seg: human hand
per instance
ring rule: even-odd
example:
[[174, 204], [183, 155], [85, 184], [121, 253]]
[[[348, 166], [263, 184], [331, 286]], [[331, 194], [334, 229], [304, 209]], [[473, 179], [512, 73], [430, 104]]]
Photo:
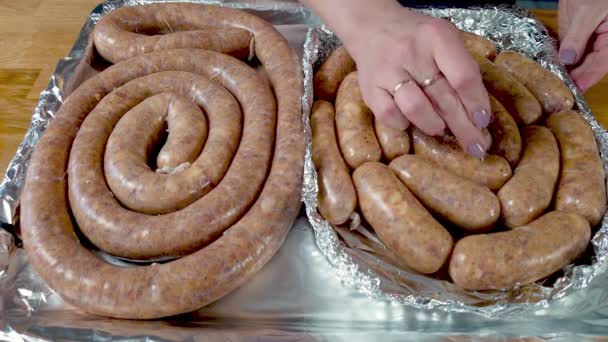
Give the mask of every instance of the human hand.
[[602, 79], [608, 72], [608, 0], [560, 0], [558, 16], [560, 43], [560, 60], [571, 69], [570, 73], [578, 88], [584, 92]]
[[404, 130], [411, 123], [429, 135], [443, 135], [447, 126], [465, 151], [478, 158], [483, 158], [490, 144], [480, 129], [487, 127], [491, 119], [491, 111], [487, 92], [483, 84], [479, 67], [466, 50], [455, 27], [447, 21], [426, 16], [399, 6], [391, 7], [384, 6], [381, 11], [368, 13], [364, 20], [352, 26], [352, 30], [341, 37], [357, 64], [360, 86], [363, 98], [375, 115], [388, 125]]

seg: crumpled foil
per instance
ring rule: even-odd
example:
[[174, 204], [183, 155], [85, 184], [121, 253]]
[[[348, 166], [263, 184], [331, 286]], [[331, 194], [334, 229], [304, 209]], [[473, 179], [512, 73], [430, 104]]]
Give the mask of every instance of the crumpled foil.
[[[564, 297], [576, 290], [586, 288], [593, 279], [608, 270], [608, 214], [591, 240], [593, 252], [588, 265], [570, 265], [559, 275], [539, 283], [523, 286], [507, 291], [472, 291], [464, 290], [450, 282], [422, 275], [408, 268], [397, 266], [398, 260], [372, 232], [364, 226], [352, 231], [347, 227], [335, 227], [323, 219], [317, 210], [317, 177], [311, 156], [310, 141], [305, 166], [304, 199], [307, 214], [315, 232], [319, 249], [325, 254], [340, 278], [345, 282], [373, 298], [428, 309], [433, 309], [451, 312], [468, 312], [491, 318], [502, 318], [545, 309], [556, 300]], [[487, 37], [496, 43], [499, 50], [508, 49], [517, 51], [532, 58], [561, 78], [575, 94], [576, 107], [590, 124], [598, 142], [605, 169], [608, 165], [608, 134], [595, 119], [583, 97], [559, 61], [554, 41], [548, 34], [546, 28], [525, 10], [511, 7], [465, 9], [421, 9], [420, 12], [449, 20], [461, 29]], [[325, 25], [311, 29], [308, 33], [305, 48], [305, 58], [309, 60], [305, 87], [312, 88], [311, 77], [313, 72], [341, 42]]]

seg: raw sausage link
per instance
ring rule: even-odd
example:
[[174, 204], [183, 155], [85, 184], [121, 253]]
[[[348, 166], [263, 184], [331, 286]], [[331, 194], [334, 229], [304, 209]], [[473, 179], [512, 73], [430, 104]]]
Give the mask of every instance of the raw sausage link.
[[363, 165], [354, 171], [353, 178], [358, 196], [362, 214], [374, 229], [382, 241], [398, 256], [408, 265], [420, 273], [433, 273], [439, 270], [445, 263], [452, 249], [453, 243], [452, 237], [446, 229], [434, 219], [431, 215], [406, 188], [389, 168], [383, 164], [375, 162], [370, 162]]
[[510, 289], [517, 285], [528, 284], [539, 280], [555, 272], [568, 265], [584, 252], [589, 242], [591, 233], [589, 223], [578, 214], [555, 211], [546, 214], [529, 224], [510, 231], [488, 234], [472, 235], [459, 240], [456, 244], [450, 261], [449, 272], [454, 282], [465, 289], [477, 290]]
[[[242, 119], [239, 104], [229, 92], [220, 85], [203, 76], [174, 71], [157, 73], [130, 81], [104, 97], [89, 115], [80, 128], [72, 148], [69, 171], [73, 180], [70, 184], [71, 193], [78, 196], [73, 199], [72, 206], [79, 225], [95, 231], [109, 231], [113, 227], [119, 227], [124, 233], [128, 228], [118, 221], [130, 217], [127, 221], [141, 227], [146, 226], [157, 229], [153, 222], [144, 222], [146, 216], [135, 217], [130, 210], [121, 210], [120, 205], [111, 197], [105, 198], [99, 194], [108, 192], [105, 186], [106, 180], [115, 197], [126, 207], [137, 212], [154, 215], [170, 213], [188, 206], [215, 187], [224, 176], [239, 179], [254, 177], [255, 181], [253, 188], [243, 188], [244, 197], [252, 200], [263, 182], [270, 154], [271, 139], [274, 126], [273, 117], [262, 113], [273, 112], [272, 95], [268, 92], [264, 93], [264, 103], [272, 103], [260, 108], [261, 116], [254, 112], [246, 112], [242, 141], [239, 152], [235, 155], [241, 136]], [[147, 165], [150, 149], [132, 136], [122, 134], [131, 131], [144, 135], [151, 122], [145, 123], [129, 110], [148, 96], [168, 91], [192, 99], [199, 106], [205, 109], [210, 121], [209, 135], [200, 157], [189, 167], [180, 172], [168, 175], [157, 173]], [[252, 168], [233, 168], [226, 174], [232, 160], [236, 166], [258, 149], [265, 152], [257, 158], [247, 158]], [[143, 258], [124, 251], [116, 251], [107, 245], [97, 245], [103, 249], [117, 255], [134, 258]], [[114, 207], [110, 218], [101, 213], [92, 214], [97, 206]], [[105, 176], [97, 171], [107, 141], [104, 161]], [[111, 130], [119, 119], [127, 131], [120, 128], [110, 136]], [[94, 242], [98, 242], [82, 228], [85, 233]], [[217, 193], [226, 193], [216, 190], [210, 197]], [[150, 245], [151, 251], [159, 249]], [[159, 219], [148, 220], [160, 223]], [[158, 124], [155, 131], [159, 136]], [[262, 84], [256, 79], [256, 86]], [[256, 174], [254, 168], [260, 169]], [[225, 188], [224, 183], [218, 187]]]
[[154, 14], [148, 9], [152, 7], [136, 6], [127, 11], [120, 9], [111, 14], [104, 16], [95, 28], [93, 35], [95, 47], [102, 57], [113, 63], [118, 62], [147, 53], [171, 49], [188, 48], [202, 49], [226, 53], [243, 60], [255, 52], [251, 50], [254, 40], [251, 32], [238, 26], [232, 28], [228, 25], [220, 24], [215, 27], [210, 27], [198, 21], [195, 15], [182, 11], [169, 12], [163, 9]]
[[524, 129], [523, 133], [526, 146], [524, 154], [511, 179], [502, 187], [498, 193], [502, 209], [502, 217], [507, 226], [513, 228], [527, 224], [542, 214], [550, 205], [560, 169], [559, 150], [555, 138], [548, 128], [537, 126], [529, 126]]
[[484, 57], [476, 54], [471, 54], [479, 64], [484, 83], [489, 93], [497, 98], [511, 114], [518, 124], [522, 124], [529, 125], [539, 120], [542, 114], [542, 108], [538, 101], [530, 91], [510, 73], [504, 69], [495, 65], [490, 61]]
[[549, 114], [573, 108], [574, 100], [572, 93], [561, 79], [550, 71], [542, 67], [534, 61], [514, 51], [502, 51], [496, 58], [494, 62], [496, 65], [505, 69], [512, 73], [516, 79], [525, 85], [538, 100], [542, 106], [545, 113]]
[[488, 228], [494, 225], [500, 217], [500, 205], [497, 196], [486, 188], [472, 181], [456, 175], [416, 155], [404, 155], [392, 161], [389, 166], [413, 194], [426, 206], [445, 219], [466, 230], [476, 231]]
[[373, 121], [373, 114], [362, 99], [359, 87], [357, 72], [356, 71], [349, 74], [344, 80], [340, 86], [336, 100], [336, 127], [341, 151], [346, 162], [353, 169], [355, 169], [365, 162], [380, 161], [382, 152], [374, 132]]
[[517, 165], [520, 159], [522, 148], [522, 141], [518, 126], [511, 115], [497, 99], [490, 95], [490, 102], [494, 117], [488, 128], [492, 138], [492, 143], [490, 152], [506, 159], [513, 169]]
[[[191, 164], [203, 149], [208, 132], [208, 126], [205, 117], [200, 108], [192, 103], [186, 98], [176, 95], [171, 95], [161, 94], [167, 98], [165, 107], [162, 103], [156, 104], [152, 104], [142, 111], [142, 115], [148, 115], [155, 112], [159, 108], [166, 108], [166, 116], [168, 136], [166, 142], [158, 154], [157, 160], [158, 172], [170, 173], [186, 163]], [[138, 133], [138, 130], [122, 134], [116, 134], [121, 122], [119, 121], [118, 125], [109, 139], [108, 145], [113, 137], [131, 136]], [[134, 125], [130, 124], [124, 127], [134, 127]], [[133, 136], [132, 140], [139, 140]], [[180, 132], [180, 134], [172, 134], [175, 132]], [[135, 114], [133, 118], [138, 117]]]
[[480, 36], [476, 34], [464, 31], [460, 31], [460, 36], [465, 46], [470, 52], [486, 58], [490, 60], [495, 59], [497, 51], [495, 44], [487, 38]]
[[469, 155], [461, 149], [454, 139], [450, 137], [444, 138], [431, 137], [426, 135], [418, 129], [413, 129], [413, 142], [415, 154], [419, 155], [428, 160], [450, 171], [459, 176], [469, 179], [494, 191], [499, 190], [508, 180], [511, 176], [512, 172], [508, 162], [503, 158], [496, 155], [487, 155], [485, 159], [481, 160], [475, 158]]
[[335, 116], [333, 105], [327, 101], [317, 100], [313, 105], [311, 117], [312, 139], [312, 157], [316, 168], [319, 188], [318, 197], [319, 211], [324, 218], [331, 223], [338, 225], [346, 222], [355, 210], [357, 202], [356, 194], [349, 170], [340, 153], [335, 132], [334, 116]]
[[[132, 33], [116, 30], [109, 36], [108, 27], [120, 25], [122, 19], [135, 19], [148, 29], [169, 25], [175, 29], [182, 22], [225, 30], [230, 27], [242, 28], [254, 36], [256, 56], [264, 65], [276, 95], [276, 112], [273, 96], [254, 70], [234, 58], [214, 52], [196, 49], [177, 49], [155, 52], [126, 60], [111, 67], [84, 83], [72, 93], [59, 110], [40, 141], [30, 163], [22, 199], [22, 229], [25, 248], [34, 267], [45, 281], [69, 303], [91, 313], [122, 318], [156, 318], [192, 311], [217, 300], [241, 285], [265, 265], [282, 244], [299, 211], [304, 153], [304, 140], [301, 114], [302, 75], [297, 56], [289, 47], [286, 40], [268, 23], [257, 17], [238, 10], [195, 4], [157, 4], [118, 9], [101, 19], [94, 34], [96, 42], [105, 43], [104, 58], [114, 60], [112, 53], [122, 54], [117, 48], [138, 44]], [[234, 160], [216, 189], [182, 210], [159, 216], [147, 215], [122, 209], [108, 190], [101, 188], [103, 150], [80, 151], [83, 161], [70, 156], [70, 147], [75, 138], [88, 133], [79, 131], [81, 124], [93, 129], [112, 131], [112, 125], [97, 128], [86, 122], [88, 114], [106, 97], [127, 89], [143, 77], [165, 77], [170, 73], [189, 73], [195, 90], [201, 85], [198, 80], [205, 77], [219, 83], [238, 100], [244, 116], [244, 134], [260, 135], [270, 126], [270, 136], [250, 140], [254, 147], [239, 146], [234, 159], [241, 153], [241, 165]], [[92, 218], [113, 218], [117, 226], [106, 226], [111, 230], [99, 233], [108, 243], [146, 255], [159, 253], [146, 251], [150, 247], [193, 254], [166, 263], [124, 268], [111, 265], [81, 245], [72, 223], [70, 204], [82, 202], [81, 195], [101, 197], [96, 204], [78, 203], [91, 212], [81, 213]], [[261, 186], [255, 189], [254, 198], [237, 207], [242, 184], [258, 183], [261, 178]], [[221, 35], [211, 37], [215, 46], [226, 46], [230, 52], [234, 42], [223, 42]], [[201, 210], [212, 196], [217, 199], [217, 211]], [[179, 82], [164, 84], [170, 92], [181, 93]], [[95, 160], [96, 169], [88, 172], [79, 164]], [[263, 170], [242, 171], [259, 162]], [[194, 102], [212, 100], [201, 94]], [[65, 178], [69, 159], [70, 163], [69, 183]], [[89, 179], [74, 179], [75, 175], [93, 177]], [[103, 138], [92, 135], [96, 145]], [[219, 194], [222, 187], [233, 194]], [[210, 122], [210, 140], [215, 124]], [[101, 192], [85, 194], [92, 189], [100, 189]], [[237, 179], [236, 174], [246, 175], [247, 179]], [[146, 89], [163, 86], [151, 83]], [[128, 97], [127, 102], [138, 102]], [[266, 146], [275, 150], [262, 150]], [[219, 102], [228, 98], [220, 96]]]
[[408, 132], [405, 130], [401, 130], [393, 128], [384, 124], [376, 117], [374, 126], [377, 139], [382, 149], [384, 158], [388, 161], [390, 161], [402, 155], [409, 153], [410, 149], [410, 138]]
[[605, 173], [596, 142], [592, 129], [579, 113], [570, 110], [552, 114], [547, 121], [547, 125], [553, 132], [560, 146], [562, 167], [556, 194], [555, 205], [556, 210], [575, 212], [587, 218], [592, 225], [598, 224], [606, 212], [606, 192]]
[[344, 46], [342, 46], [334, 50], [317, 71], [314, 76], [314, 96], [320, 99], [332, 102], [335, 100], [341, 83], [348, 74], [356, 70], [356, 64]]

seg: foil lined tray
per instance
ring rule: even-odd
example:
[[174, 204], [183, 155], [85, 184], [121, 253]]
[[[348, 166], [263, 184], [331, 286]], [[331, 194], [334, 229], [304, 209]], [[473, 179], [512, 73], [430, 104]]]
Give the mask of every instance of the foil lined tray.
[[[591, 243], [593, 249], [581, 264], [567, 266], [561, 274], [555, 275], [538, 283], [523, 286], [507, 291], [467, 291], [446, 280], [441, 280], [422, 275], [408, 268], [398, 266], [398, 258], [390, 252], [369, 228], [361, 227], [354, 231], [347, 227], [333, 226], [323, 219], [317, 210], [317, 178], [309, 147], [305, 168], [304, 199], [308, 216], [315, 231], [317, 243], [343, 281], [374, 298], [421, 308], [441, 310], [451, 312], [471, 312], [487, 317], [506, 317], [548, 308], [553, 301], [564, 297], [576, 290], [585, 288], [595, 278], [608, 270], [608, 216], [604, 216], [601, 226], [596, 229]], [[608, 134], [595, 119], [583, 97], [559, 61], [553, 39], [549, 36], [545, 27], [526, 11], [518, 8], [496, 7], [492, 8], [460, 9], [420, 9], [422, 13], [449, 20], [461, 29], [487, 37], [496, 43], [498, 50], [511, 49], [527, 55], [555, 74], [566, 83], [575, 95], [576, 107], [590, 124], [598, 142], [604, 167], [608, 171]], [[341, 44], [338, 38], [325, 26], [313, 28], [309, 31], [305, 48], [305, 56], [311, 66], [306, 72], [311, 73]], [[307, 75], [306, 80], [310, 82], [311, 76]]]
[[[313, 229], [303, 210], [282, 247], [269, 263], [245, 285], [218, 301], [193, 313], [162, 320], [146, 321], [117, 320], [85, 314], [66, 304], [40, 278], [30, 265], [19, 240], [18, 227], [18, 203], [24, 175], [34, 146], [66, 96], [80, 83], [104, 67], [95, 64], [95, 57], [88, 40], [88, 35], [102, 15], [118, 7], [157, 2], [169, 2], [162, 0], [110, 0], [96, 7], [86, 21], [70, 54], [59, 62], [35, 109], [30, 128], [0, 185], [0, 222], [5, 229], [0, 229], [0, 341], [253, 341], [404, 341], [500, 341], [512, 338], [539, 336], [544, 340], [569, 341], [596, 341], [595, 336], [608, 334], [608, 307], [603, 306], [608, 294], [603, 287], [608, 279], [600, 273], [584, 292], [578, 291], [541, 310], [498, 320], [480, 316], [468, 310], [456, 311], [429, 310], [412, 305], [404, 305], [389, 297], [385, 301], [375, 292], [366, 291], [380, 289], [379, 279], [368, 275], [354, 282], [350, 275], [360, 271], [360, 265], [350, 261], [331, 230], [319, 227], [312, 216]], [[330, 49], [320, 47], [338, 43], [327, 30], [307, 29], [320, 24], [320, 20], [293, 0], [229, 0], [223, 1], [199, 0], [194, 2], [216, 4], [244, 9], [271, 21], [287, 38], [303, 60], [306, 86], [304, 119], [307, 123], [312, 96], [312, 61], [318, 63]], [[308, 165], [303, 198], [313, 198], [314, 170]], [[306, 135], [310, 144], [310, 129]]]

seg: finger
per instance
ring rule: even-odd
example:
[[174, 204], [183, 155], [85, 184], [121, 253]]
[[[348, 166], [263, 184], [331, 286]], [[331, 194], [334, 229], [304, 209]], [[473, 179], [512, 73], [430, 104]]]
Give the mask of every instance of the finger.
[[604, 20], [598, 27], [595, 32], [595, 33], [599, 34], [608, 32], [608, 20]]
[[374, 114], [380, 121], [386, 125], [397, 129], [404, 130], [408, 128], [410, 123], [400, 110], [392, 96], [384, 89], [378, 88], [372, 89], [370, 94], [369, 101], [365, 101]]
[[[381, 75], [377, 73], [372, 73], [370, 77], [363, 73], [359, 73], [359, 83], [363, 100], [371, 110], [375, 117], [388, 126], [398, 129], [405, 129], [409, 126], [409, 122], [399, 109], [394, 100], [388, 91], [378, 86], [378, 81], [373, 78]], [[395, 85], [403, 81], [411, 78], [404, 71], [400, 74], [396, 73], [387, 73], [386, 77], [379, 79], [382, 80], [390, 79], [386, 83]]]
[[584, 55], [589, 40], [600, 24], [606, 18], [606, 10], [601, 10], [582, 3], [577, 9], [568, 30], [561, 43], [559, 55], [562, 62], [566, 65], [576, 65]]
[[570, 14], [574, 12], [575, 8], [572, 7], [573, 3], [569, 1], [560, 0], [558, 4], [558, 34], [561, 40], [565, 36], [570, 26], [571, 20], [571, 16]]
[[402, 86], [394, 95], [395, 102], [401, 111], [408, 119], [411, 123], [428, 135], [436, 136], [444, 134], [446, 126], [444, 121], [434, 109], [430, 101], [416, 83], [407, 83]]
[[446, 78], [452, 89], [454, 89], [464, 107], [469, 118], [477, 128], [484, 128], [488, 126], [492, 118], [492, 112], [490, 109], [489, 97], [486, 89], [483, 84], [480, 70], [478, 65], [471, 56], [453, 30], [447, 30], [442, 37], [435, 35], [439, 41], [434, 46], [434, 56], [436, 65]]
[[480, 129], [473, 125], [466, 114], [465, 110], [460, 101], [456, 92], [445, 78], [440, 78], [431, 86], [425, 88], [425, 92], [431, 100], [433, 104], [456, 138], [463, 149], [473, 156], [479, 159], [483, 159], [489, 147], [489, 140], [485, 137]]
[[584, 92], [600, 81], [608, 72], [608, 49], [603, 49], [605, 50], [593, 52], [587, 55], [582, 64], [571, 72], [571, 76], [579, 89]]
[[598, 34], [596, 38], [594, 43], [593, 50], [597, 52], [602, 50], [608, 48], [608, 32], [603, 32], [605, 33]]

